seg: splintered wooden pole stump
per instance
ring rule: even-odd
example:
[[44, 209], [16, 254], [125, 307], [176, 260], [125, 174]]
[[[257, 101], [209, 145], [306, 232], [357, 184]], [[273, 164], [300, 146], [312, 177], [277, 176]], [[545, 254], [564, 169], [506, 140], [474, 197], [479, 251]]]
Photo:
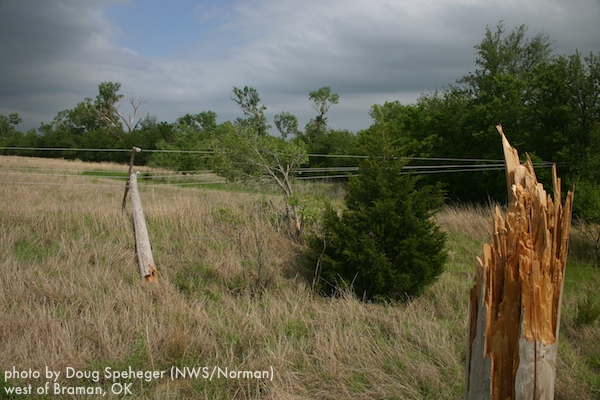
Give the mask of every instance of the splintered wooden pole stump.
[[132, 206], [137, 255], [141, 276], [148, 282], [157, 282], [158, 280], [147, 228], [145, 220], [140, 197], [137, 182], [137, 175], [133, 173], [130, 176], [130, 194]]
[[497, 206], [495, 211], [492, 243], [484, 245], [482, 258], [477, 258], [475, 284], [470, 293], [470, 322], [467, 365], [466, 399], [507, 399], [550, 400], [554, 398], [554, 392], [561, 304], [573, 198], [573, 191], [568, 192], [564, 206], [561, 201], [561, 183], [553, 166], [553, 197], [548, 194], [537, 180], [530, 157], [522, 166], [517, 151], [511, 146], [498, 125], [504, 149], [509, 200], [506, 216]]

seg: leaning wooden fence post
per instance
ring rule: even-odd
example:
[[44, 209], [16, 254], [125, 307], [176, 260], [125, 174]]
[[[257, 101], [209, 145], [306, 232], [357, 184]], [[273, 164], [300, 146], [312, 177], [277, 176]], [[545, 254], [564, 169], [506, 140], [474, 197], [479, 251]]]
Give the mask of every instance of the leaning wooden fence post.
[[561, 182], [553, 165], [553, 197], [548, 194], [537, 180], [530, 157], [521, 166], [517, 150], [511, 147], [503, 132], [501, 126], [497, 126], [504, 148], [509, 201], [506, 216], [497, 207], [494, 215], [492, 244], [484, 244], [483, 257], [476, 263], [476, 282], [470, 293], [470, 322], [467, 364], [466, 399], [505, 399], [552, 400], [554, 396], [560, 313], [571, 218], [573, 191], [568, 192], [564, 206], [561, 199]]
[[157, 274], [151, 248], [147, 227], [145, 220], [137, 183], [137, 174], [130, 174], [131, 194], [130, 192], [132, 206], [136, 245], [137, 257], [141, 275], [147, 282], [158, 282]]
[[130, 186], [130, 175], [131, 177], [133, 167], [135, 154], [138, 152], [142, 152], [140, 148], [134, 146], [132, 149], [130, 159], [129, 166], [125, 188], [124, 194], [122, 202], [122, 210], [124, 211], [125, 209], [127, 193], [128, 193]]

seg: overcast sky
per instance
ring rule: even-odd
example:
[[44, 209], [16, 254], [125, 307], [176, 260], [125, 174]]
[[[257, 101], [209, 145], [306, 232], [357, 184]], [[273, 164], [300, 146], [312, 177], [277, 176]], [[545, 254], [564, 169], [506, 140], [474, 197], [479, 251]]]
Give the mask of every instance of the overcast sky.
[[72, 108], [86, 97], [96, 97], [100, 81], [121, 82], [123, 94], [131, 93], [145, 97], [144, 111], [162, 121], [172, 122], [184, 114], [211, 110], [217, 113], [219, 123], [242, 115], [230, 98], [232, 86], [257, 88], [270, 119], [279, 111], [288, 111], [298, 116], [301, 127], [315, 114], [308, 99], [309, 92], [326, 85], [340, 95], [340, 103], [330, 109], [330, 127], [356, 132], [372, 124], [368, 114], [372, 105], [392, 100], [413, 104], [420, 94], [442, 89], [474, 68], [474, 45], [480, 42], [487, 26], [494, 28], [502, 19], [508, 30], [526, 23], [531, 37], [543, 31], [554, 42], [555, 54], [600, 52], [600, 0], [168, 0], [0, 0], [0, 114], [19, 113], [24, 122], [17, 128], [23, 131], [51, 121], [59, 111]]

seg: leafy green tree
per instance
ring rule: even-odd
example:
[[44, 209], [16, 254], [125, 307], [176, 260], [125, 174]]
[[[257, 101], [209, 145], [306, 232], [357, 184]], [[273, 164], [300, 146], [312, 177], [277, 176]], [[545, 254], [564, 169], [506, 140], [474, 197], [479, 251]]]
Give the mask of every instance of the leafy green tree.
[[212, 111], [206, 111], [195, 114], [186, 114], [178, 118], [174, 124], [161, 126], [159, 130], [163, 132], [155, 143], [157, 148], [161, 150], [180, 150], [184, 152], [157, 153], [153, 157], [153, 165], [180, 171], [192, 171], [205, 169], [209, 168], [209, 155], [212, 150], [212, 138], [221, 129], [217, 124], [217, 114]]
[[[126, 135], [129, 136], [137, 129], [144, 118], [144, 113], [140, 108], [146, 100], [141, 96], [131, 93], [126, 96], [119, 93], [121, 84], [114, 82], [102, 82], [99, 86], [99, 92], [94, 103], [93, 108], [94, 113], [101, 122], [107, 131], [116, 137], [117, 141], [121, 142]], [[126, 115], [122, 108], [126, 101], [130, 108], [130, 113]]]
[[290, 119], [282, 119], [289, 124], [283, 129], [280, 128], [281, 122], [276, 119], [275, 124], [282, 133], [287, 127], [288, 134], [283, 135], [284, 137], [295, 134], [296, 140], [305, 143], [308, 154], [315, 155], [310, 158], [308, 168], [331, 168], [331, 171], [320, 171], [317, 175], [339, 175], [341, 171], [336, 171], [335, 168], [357, 166], [357, 160], [351, 157], [333, 157], [337, 155], [345, 156], [359, 154], [357, 136], [346, 130], [336, 130], [328, 128], [327, 114], [331, 107], [339, 102], [339, 95], [332, 92], [330, 87], [322, 87], [309, 93], [309, 99], [317, 115], [308, 122], [303, 130], [299, 130], [297, 120], [294, 116], [283, 114]]
[[233, 87], [231, 96], [231, 100], [235, 102], [240, 107], [246, 118], [238, 118], [237, 124], [241, 126], [249, 126], [259, 135], [266, 135], [270, 127], [267, 123], [264, 113], [266, 111], [266, 107], [262, 105], [260, 97], [256, 89], [252, 87], [245, 86], [243, 89], [237, 87]]
[[[32, 148], [41, 147], [39, 142], [40, 138], [35, 129], [28, 130], [23, 137], [19, 139], [18, 144], [14, 145], [26, 148]], [[35, 156], [39, 156], [38, 152], [34, 150], [23, 150], [16, 153], [17, 155], [28, 156], [32, 157]]]
[[117, 110], [117, 105], [123, 98], [125, 96], [119, 93], [121, 85], [120, 83], [112, 82], [103, 82], [98, 85], [99, 92], [94, 103], [90, 108], [90, 110], [93, 116], [103, 123], [107, 130], [113, 134], [119, 140], [121, 140], [123, 129], [122, 123]]
[[[445, 148], [444, 137], [431, 128], [438, 125], [440, 131], [446, 132], [455, 129], [453, 125], [460, 116], [460, 107], [454, 99], [451, 100], [442, 95], [435, 93], [434, 95], [421, 97], [418, 105], [404, 105], [397, 101], [386, 102], [378, 107], [378, 111], [386, 121], [390, 135], [405, 156], [426, 157], [435, 156], [439, 149]], [[456, 105], [451, 112], [455, 117], [453, 121], [448, 121], [440, 111], [451, 105]], [[364, 137], [359, 131], [358, 144], [364, 143]]]
[[0, 115], [0, 146], [6, 146], [4, 147], [15, 146], [19, 146], [22, 138], [22, 133], [16, 129], [16, 125], [20, 124], [22, 120], [18, 114], [19, 113], [12, 113], [7, 116]]
[[309, 99], [313, 102], [312, 106], [317, 112], [317, 116], [309, 121], [300, 137], [305, 143], [310, 143], [317, 139], [320, 135], [324, 134], [327, 128], [327, 119], [326, 115], [332, 105], [339, 103], [339, 95], [331, 92], [331, 87], [323, 87], [315, 91], [309, 92]]
[[303, 142], [287, 141], [281, 137], [276, 137], [269, 135], [261, 135], [246, 126], [224, 124], [225, 129], [214, 137], [214, 147], [213, 167], [216, 172], [231, 181], [244, 180], [251, 178], [259, 179], [264, 178], [273, 183], [282, 191], [286, 206], [286, 215], [296, 235], [301, 235], [303, 228], [303, 224], [299, 211], [299, 205], [294, 202], [294, 179], [298, 167], [309, 160]]
[[150, 115], [146, 115], [140, 122], [138, 127], [129, 135], [124, 140], [123, 147], [129, 149], [135, 146], [142, 149], [141, 153], [136, 154], [135, 159], [136, 165], [147, 165], [153, 162], [153, 159], [157, 153], [153, 153], [145, 150], [154, 150], [159, 149], [158, 144], [163, 140], [169, 143], [173, 141], [174, 129], [173, 124], [163, 121], [159, 122], [155, 116]]
[[[304, 228], [299, 210], [300, 205], [295, 201], [293, 184], [298, 167], [308, 161], [305, 145], [299, 141], [289, 141], [284, 137], [275, 137], [267, 134], [268, 125], [263, 114], [266, 107], [260, 104], [260, 97], [255, 89], [247, 86], [242, 89], [234, 88], [232, 100], [239, 105], [246, 117], [235, 122], [223, 124], [221, 129], [212, 136], [212, 147], [215, 152], [212, 161], [213, 169], [219, 174], [232, 181], [253, 178], [264, 178], [273, 183], [281, 190], [285, 200], [286, 208], [286, 216], [298, 238]], [[293, 130], [295, 118], [288, 114], [281, 114], [281, 119], [276, 120], [288, 122], [278, 122], [278, 127], [288, 131]]]
[[[206, 169], [210, 166], [208, 158], [212, 150], [212, 144], [210, 137], [218, 131], [218, 127], [210, 127], [210, 132], [202, 132], [198, 130], [196, 126], [185, 123], [173, 125], [169, 140], [161, 139], [156, 143], [156, 147], [161, 150], [173, 150], [173, 152], [156, 153], [153, 157], [153, 165], [178, 171], [194, 171]], [[180, 149], [182, 152], [175, 151]]]
[[359, 157], [363, 155], [359, 146], [359, 137], [353, 133], [347, 130], [341, 130], [329, 129], [324, 133], [316, 137], [314, 141], [307, 145], [309, 154], [311, 154], [309, 168], [320, 168], [314, 173], [318, 176], [336, 176], [345, 175], [349, 171], [346, 169], [358, 167], [358, 163]]
[[475, 46], [476, 54], [476, 70], [467, 74], [457, 82], [467, 86], [475, 98], [484, 103], [491, 99], [501, 98], [506, 95], [502, 82], [497, 81], [506, 77], [511, 77], [520, 82], [518, 89], [524, 94], [530, 87], [536, 72], [536, 67], [550, 60], [552, 51], [550, 39], [546, 34], [540, 33], [531, 38], [527, 36], [528, 29], [526, 25], [521, 25], [507, 33], [504, 23], [500, 21], [494, 30], [487, 27], [482, 41]]
[[12, 113], [7, 116], [0, 115], [0, 139], [3, 139], [11, 134], [16, 130], [15, 127], [22, 122], [22, 118], [16, 113]]
[[298, 122], [297, 117], [292, 114], [288, 112], [282, 112], [275, 115], [274, 119], [274, 123], [283, 138], [285, 139], [297, 136], [300, 133], [298, 127]]
[[[521, 25], [507, 32], [504, 22], [500, 22], [494, 30], [488, 27], [481, 42], [476, 45], [475, 71], [468, 73], [457, 81], [458, 86], [451, 86], [444, 95], [444, 106], [438, 109], [437, 123], [442, 118], [446, 120], [443, 126], [448, 129], [437, 129], [444, 140], [437, 153], [448, 157], [503, 160], [503, 157], [498, 134], [495, 128], [496, 124], [502, 124], [513, 145], [523, 152], [529, 152], [536, 155], [538, 159], [544, 160], [549, 155], [537, 153], [529, 146], [533, 119], [531, 106], [536, 94], [535, 79], [541, 68], [545, 68], [551, 61], [551, 43], [548, 36], [542, 33], [529, 37], [527, 26]], [[504, 176], [503, 172], [477, 172], [478, 180], [471, 179], [461, 174], [443, 177], [453, 195], [468, 200], [487, 201], [490, 197], [502, 201], [507, 197], [503, 186]]]
[[325, 211], [322, 238], [313, 242], [313, 249], [319, 253], [321, 288], [326, 292], [332, 293], [340, 287], [351, 287], [360, 298], [376, 300], [405, 300], [418, 294], [442, 272], [446, 257], [444, 250], [445, 237], [431, 217], [443, 205], [443, 195], [439, 188], [432, 186], [420, 186], [417, 178], [401, 171], [405, 164], [395, 141], [390, 134], [388, 123], [380, 107], [374, 106], [372, 112], [375, 123], [368, 131], [365, 146], [368, 158], [361, 162], [359, 176], [350, 180], [345, 201], [346, 207], [340, 216], [331, 206]]
[[553, 161], [564, 163], [563, 168], [574, 181], [579, 177], [600, 183], [600, 173], [598, 172], [600, 148], [600, 72], [600, 56], [592, 54], [583, 58], [578, 52], [572, 56], [560, 56], [538, 74], [536, 84], [539, 89], [532, 107], [537, 123], [533, 130], [531, 146], [537, 145], [542, 151], [553, 156]]
[[[122, 125], [117, 127], [106, 123], [100, 114], [102, 109], [106, 117], [114, 101], [119, 98], [112, 90], [118, 90], [119, 84], [112, 84], [100, 83], [99, 88], [99, 94], [95, 100], [89, 97], [80, 102], [72, 109], [59, 112], [52, 122], [41, 126], [39, 130], [42, 137], [41, 142], [44, 147], [79, 148], [113, 148], [122, 137]], [[54, 154], [47, 152], [47, 156], [56, 156], [70, 158], [78, 157], [86, 161], [110, 161], [119, 156], [115, 154], [94, 154], [90, 152], [84, 154], [72, 152], [62, 152]]]
[[[113, 82], [101, 82], [98, 87], [98, 93], [95, 99], [87, 97], [73, 108], [59, 112], [51, 123], [43, 124], [39, 129], [41, 147], [92, 148], [105, 148], [110, 149], [131, 147], [134, 135], [140, 138], [136, 132], [144, 120], [145, 115], [140, 106], [146, 101], [141, 96], [131, 95], [125, 96], [119, 93], [121, 84]], [[125, 152], [99, 153], [90, 152], [82, 153], [77, 153], [73, 151], [61, 152], [46, 152], [43, 156], [73, 158], [78, 157], [85, 161], [110, 161], [127, 162], [129, 157]], [[123, 105], [126, 101], [131, 109], [128, 115], [123, 109]]]
[[[18, 113], [12, 113], [7, 116], [0, 115], [0, 147], [38, 147], [38, 136], [35, 130], [31, 130], [24, 134], [20, 131], [16, 129], [16, 126], [22, 122], [22, 120]], [[33, 156], [36, 154], [29, 150], [19, 150], [11, 149], [9, 150], [0, 150], [0, 154], [4, 154], [28, 156]]]
[[176, 125], [186, 125], [200, 133], [209, 134], [217, 128], [217, 114], [213, 111], [205, 111], [194, 115], [186, 114], [176, 120]]
[[95, 110], [94, 104], [92, 98], [85, 98], [83, 101], [78, 103], [73, 109], [60, 111], [51, 123], [44, 128], [44, 134], [49, 130], [59, 130], [69, 132], [75, 137], [83, 135], [103, 127], [103, 123], [99, 120]]

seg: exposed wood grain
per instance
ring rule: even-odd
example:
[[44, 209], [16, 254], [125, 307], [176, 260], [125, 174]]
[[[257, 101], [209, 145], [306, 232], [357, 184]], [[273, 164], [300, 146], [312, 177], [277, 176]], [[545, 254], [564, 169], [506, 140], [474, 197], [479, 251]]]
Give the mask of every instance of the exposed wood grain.
[[507, 185], [509, 192], [509, 202], [506, 215], [497, 206], [494, 218], [492, 244], [484, 244], [483, 257], [476, 263], [476, 282], [471, 294], [469, 342], [467, 362], [467, 378], [466, 399], [553, 399], [561, 302], [571, 217], [573, 190], [567, 193], [564, 207], [561, 200], [560, 181], [553, 166], [553, 196], [549, 195], [538, 181], [530, 158], [520, 165], [518, 153], [509, 143], [500, 126], [498, 128], [505, 154]]

